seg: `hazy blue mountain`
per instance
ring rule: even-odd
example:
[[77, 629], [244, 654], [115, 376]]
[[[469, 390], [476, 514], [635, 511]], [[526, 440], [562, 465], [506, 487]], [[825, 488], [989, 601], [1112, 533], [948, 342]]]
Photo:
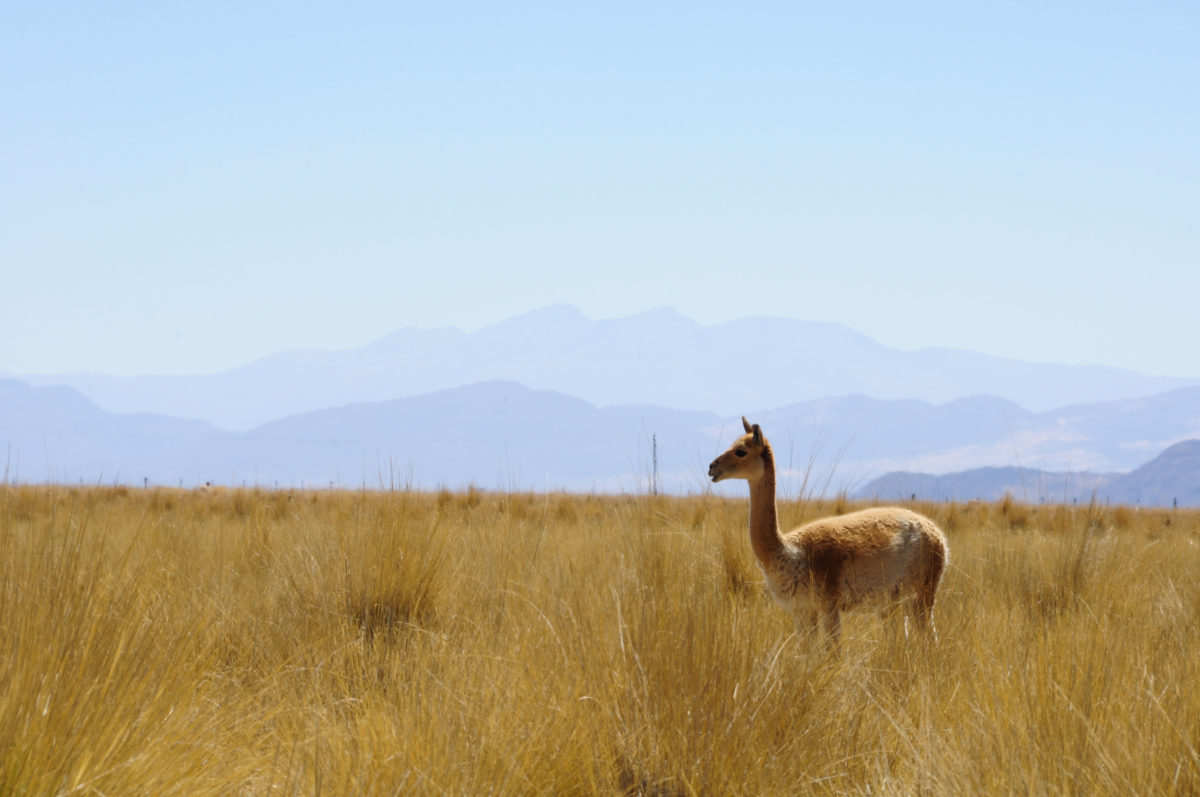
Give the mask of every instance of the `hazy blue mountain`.
[[1118, 475], [1081, 472], [1052, 472], [1029, 468], [1011, 467], [998, 468], [986, 467], [939, 475], [902, 471], [892, 472], [871, 481], [853, 495], [855, 499], [886, 502], [908, 500], [914, 496], [920, 500], [939, 501], [999, 500], [1009, 495], [1018, 500], [1032, 503], [1053, 502], [1069, 503], [1100, 494]]
[[814, 456], [828, 469], [836, 463], [843, 484], [853, 491], [880, 474], [898, 470], [943, 474], [983, 467], [1027, 467], [1047, 471], [1101, 473], [1132, 470], [1171, 445], [1200, 433], [1200, 388], [1186, 388], [1144, 398], [1072, 406], [1036, 413], [992, 397], [973, 397], [937, 405], [916, 401], [886, 401], [856, 397], [825, 399], [756, 414], [765, 428], [771, 429], [777, 451], [792, 449], [801, 460]]
[[556, 304], [467, 334], [453, 329], [404, 329], [359, 348], [337, 351], [296, 351], [279, 354], [212, 375], [123, 377], [92, 374], [21, 376], [28, 384], [73, 386], [109, 412], [150, 412], [206, 420], [225, 429], [246, 429], [290, 415], [354, 403], [388, 401], [486, 381], [506, 380], [577, 397], [597, 406], [651, 405], [734, 416], [758, 408], [775, 408], [824, 397], [860, 394], [879, 399], [914, 399], [939, 405], [973, 395], [992, 395], [1037, 412], [1071, 404], [1137, 397], [1195, 384], [1200, 380], [1154, 377], [1116, 368], [1028, 363], [949, 349], [902, 351], [889, 348], [843, 325], [754, 316], [714, 326], [701, 325], [665, 308], [614, 320], [590, 320], [573, 307]]
[[120, 414], [104, 412], [75, 390], [63, 387], [35, 387], [13, 380], [0, 380], [0, 450], [5, 454], [5, 475], [12, 481], [33, 482], [140, 483], [145, 477], [157, 483], [195, 483], [202, 475], [190, 467], [194, 455], [202, 449], [218, 447], [225, 434], [206, 423], [152, 414]]
[[857, 499], [888, 501], [908, 499], [915, 495], [919, 499], [936, 501], [999, 500], [1007, 494], [1027, 502], [1085, 502], [1094, 500], [1116, 504], [1156, 506], [1200, 506], [1200, 440], [1186, 440], [1170, 447], [1151, 460], [1124, 474], [1103, 474], [1080, 472], [1050, 472], [1027, 468], [981, 468], [940, 475], [900, 471], [889, 473], [871, 481], [854, 495]]
[[650, 489], [655, 443], [659, 453], [658, 488], [671, 492], [704, 490], [703, 471], [717, 444], [702, 429], [719, 425], [719, 416], [644, 406], [600, 407], [551, 391], [532, 390], [511, 382], [490, 382], [391, 401], [359, 404], [293, 416], [244, 432], [223, 432], [206, 423], [149, 414], [108, 414], [72, 388], [31, 386], [12, 380], [0, 380], [0, 451], [7, 452], [5, 478], [16, 482], [101, 483], [192, 485], [205, 483], [272, 486], [465, 487], [472, 484], [490, 489], [638, 492]]
[[1129, 473], [1117, 477], [1101, 491], [1105, 497], [1115, 503], [1167, 506], [1177, 501], [1180, 506], [1200, 506], [1200, 440], [1193, 439], [1181, 442], [1167, 449], [1150, 461]]
[[[152, 414], [107, 413], [72, 388], [31, 386], [12, 380], [0, 380], [0, 439], [9, 478], [16, 481], [197, 483], [368, 486], [395, 485], [617, 491], [645, 491], [654, 475], [663, 491], [744, 493], [739, 483], [709, 487], [706, 464], [741, 431], [739, 417], [645, 405], [599, 406], [555, 391], [530, 389], [512, 381], [493, 381], [388, 401], [360, 403], [295, 415], [242, 432], [224, 432], [206, 423]], [[881, 400], [854, 396], [810, 401], [747, 413], [764, 428], [776, 449], [782, 494], [791, 497], [844, 491], [891, 500], [910, 495], [958, 499], [996, 497], [1008, 492], [1026, 500], [1062, 500], [1103, 487], [1114, 500], [1149, 503], [1193, 499], [1197, 469], [1189, 446], [1169, 447], [1196, 435], [1200, 425], [1200, 388], [1188, 388], [1141, 399], [1078, 405], [1034, 414], [1009, 401], [983, 396], [936, 404], [913, 400]], [[1139, 468], [1163, 451], [1163, 458]]]
[[[286, 482], [363, 484], [370, 486], [411, 483], [423, 486], [480, 487], [528, 490], [637, 491], [648, 487], [651, 435], [643, 433], [638, 413], [624, 409], [602, 410], [586, 402], [550, 391], [531, 390], [513, 382], [489, 382], [391, 401], [353, 405], [298, 415], [262, 426], [241, 436], [243, 458], [233, 463], [242, 474], [255, 470]], [[695, 435], [695, 425], [678, 424], [674, 428]]]

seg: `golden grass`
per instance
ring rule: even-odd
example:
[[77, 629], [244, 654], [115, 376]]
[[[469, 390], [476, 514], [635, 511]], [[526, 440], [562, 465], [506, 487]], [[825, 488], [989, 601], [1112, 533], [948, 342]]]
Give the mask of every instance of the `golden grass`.
[[[941, 642], [905, 638], [901, 622], [866, 612], [848, 616], [840, 649], [828, 651], [819, 639], [793, 636], [791, 622], [766, 599], [748, 547], [744, 499], [540, 495], [146, 490], [0, 486], [0, 794], [437, 794], [1195, 794], [1200, 783], [1200, 513], [1013, 504], [922, 505], [947, 530], [953, 553], [936, 612]], [[834, 507], [784, 503], [781, 518], [791, 526]]]

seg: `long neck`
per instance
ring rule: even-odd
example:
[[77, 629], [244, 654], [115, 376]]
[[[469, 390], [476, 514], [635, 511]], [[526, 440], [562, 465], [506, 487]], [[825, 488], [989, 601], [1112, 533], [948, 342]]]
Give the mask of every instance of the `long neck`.
[[761, 565], [767, 566], [783, 546], [778, 524], [775, 498], [776, 488], [776, 477], [773, 453], [769, 445], [762, 452], [764, 472], [761, 478], [750, 482], [750, 510], [749, 523], [752, 548]]

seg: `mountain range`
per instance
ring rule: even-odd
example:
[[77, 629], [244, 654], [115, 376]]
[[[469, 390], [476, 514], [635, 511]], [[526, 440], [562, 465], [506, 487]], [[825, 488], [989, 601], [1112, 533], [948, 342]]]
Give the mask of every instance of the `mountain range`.
[[[0, 379], [0, 444], [6, 447], [6, 480], [187, 485], [206, 483], [360, 487], [414, 486], [618, 492], [643, 491], [745, 493], [741, 485], [709, 485], [706, 464], [741, 431], [739, 416], [642, 404], [602, 406], [555, 391], [532, 389], [514, 381], [490, 381], [384, 401], [355, 403], [291, 415], [238, 432], [158, 413], [116, 413], [105, 410], [74, 388]], [[817, 399], [746, 413], [763, 427], [776, 449], [782, 495], [794, 497], [839, 492], [890, 500], [913, 494], [981, 498], [1011, 492], [1021, 500], [1061, 500], [1080, 491], [1119, 501], [1199, 503], [1200, 468], [1174, 444], [1200, 435], [1200, 387], [1188, 387], [1140, 398], [1078, 404], [1035, 413], [996, 396], [973, 396], [942, 403], [856, 396]], [[930, 487], [914, 472], [941, 474], [984, 469], [972, 482]], [[1137, 494], [1125, 490], [1117, 471], [1142, 472]]]
[[34, 386], [64, 385], [73, 387], [101, 408], [114, 413], [153, 413], [206, 421], [222, 429], [245, 431], [290, 416], [355, 403], [386, 402], [489, 381], [506, 380], [583, 399], [596, 406], [649, 405], [735, 416], [832, 396], [864, 395], [877, 399], [917, 400], [937, 405], [971, 396], [990, 395], [1037, 413], [1068, 405], [1142, 397], [1200, 383], [1200, 379], [1158, 377], [1110, 367], [1032, 363], [943, 348], [902, 351], [885, 346], [846, 326], [778, 318], [749, 317], [707, 327], [665, 308], [613, 320], [591, 320], [572, 306], [554, 305], [467, 333], [448, 328], [427, 330], [406, 328], [361, 347], [338, 351], [305, 350], [282, 353], [216, 374], [133, 376], [95, 374], [7, 375]]
[[1155, 506], [1200, 506], [1200, 440], [1193, 439], [1174, 444], [1150, 461], [1127, 473], [1051, 472], [1019, 467], [980, 468], [940, 475], [906, 472], [893, 472], [872, 480], [853, 496], [859, 500], [892, 501], [914, 498], [931, 501], [999, 500], [1008, 495], [1019, 499], [1066, 503], [1088, 502], [1094, 499], [1120, 504]]

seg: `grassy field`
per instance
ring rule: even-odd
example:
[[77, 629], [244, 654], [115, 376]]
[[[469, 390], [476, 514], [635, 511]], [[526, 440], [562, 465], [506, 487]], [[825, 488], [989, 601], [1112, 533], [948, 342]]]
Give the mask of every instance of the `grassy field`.
[[[1200, 781], [1200, 513], [1014, 504], [922, 505], [951, 539], [952, 555], [936, 612], [940, 641], [905, 637], [902, 621], [870, 612], [848, 615], [839, 649], [794, 634], [791, 622], [766, 597], [748, 546], [745, 499], [541, 495], [84, 489], [14, 486], [0, 491], [0, 793], [40, 795], [497, 794], [1197, 794]], [[849, 507], [780, 502], [785, 527]]]

